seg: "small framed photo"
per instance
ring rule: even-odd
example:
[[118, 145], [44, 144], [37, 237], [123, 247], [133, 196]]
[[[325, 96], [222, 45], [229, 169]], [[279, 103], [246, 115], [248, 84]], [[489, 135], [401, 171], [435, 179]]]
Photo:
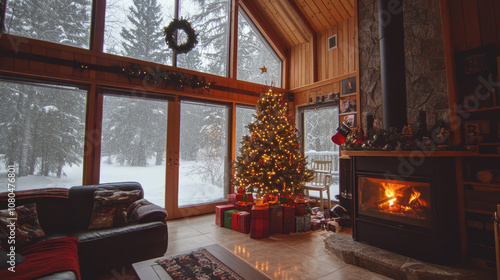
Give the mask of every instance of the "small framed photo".
[[342, 89], [341, 96], [344, 96], [350, 94], [356, 93], [356, 77], [352, 77], [344, 80], [342, 80]]
[[355, 112], [357, 111], [356, 100], [357, 99], [344, 99], [346, 100], [341, 100], [340, 109], [341, 113], [346, 113]]
[[482, 143], [481, 124], [480, 122], [476, 121], [468, 121], [464, 122], [464, 127], [465, 143], [468, 144], [478, 144]]
[[349, 114], [344, 116], [344, 120], [348, 119], [351, 124], [351, 128], [356, 127], [357, 127], [357, 123], [356, 114]]

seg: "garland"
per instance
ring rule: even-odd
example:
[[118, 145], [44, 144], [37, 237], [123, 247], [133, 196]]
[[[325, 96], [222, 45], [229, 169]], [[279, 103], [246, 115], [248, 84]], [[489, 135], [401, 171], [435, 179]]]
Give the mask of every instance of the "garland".
[[209, 90], [211, 85], [215, 84], [215, 82], [206, 82], [204, 78], [198, 79], [198, 77], [194, 75], [190, 76], [187, 76], [183, 73], [179, 72], [167, 71], [169, 70], [164, 71], [157, 69], [142, 70], [139, 65], [133, 64], [128, 68], [122, 68], [121, 72], [126, 74], [128, 77], [130, 83], [133, 78], [139, 78], [151, 84], [158, 84], [164, 82], [166, 87], [173, 85], [184, 89], [184, 87], [189, 87], [192, 89], [196, 89]]
[[[172, 49], [178, 53], [186, 53], [192, 50], [198, 42], [197, 37], [198, 36], [195, 32], [190, 23], [185, 19], [173, 19], [171, 23], [166, 27], [164, 29], [165, 40], [168, 46], [168, 47]], [[177, 30], [182, 30], [186, 33], [187, 37], [187, 41], [179, 46], [175, 39], [175, 35]]]

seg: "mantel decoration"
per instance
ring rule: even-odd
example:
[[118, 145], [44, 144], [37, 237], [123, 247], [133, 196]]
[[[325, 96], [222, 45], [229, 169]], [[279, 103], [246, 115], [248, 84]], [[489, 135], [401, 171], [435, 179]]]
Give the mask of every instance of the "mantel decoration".
[[[198, 42], [197, 37], [198, 36], [195, 31], [191, 26], [190, 22], [185, 19], [178, 19], [174, 18], [168, 26], [164, 28], [165, 40], [169, 48], [173, 49], [175, 51], [180, 54], [187, 53], [193, 49]], [[178, 30], [182, 30], [187, 34], [187, 39], [184, 43], [179, 45], [176, 41], [175, 35]]]
[[384, 129], [379, 129], [373, 128], [367, 134], [361, 129], [355, 129], [352, 133], [348, 135], [342, 147], [343, 150], [355, 150], [378, 151], [408, 151], [422, 149], [431, 150], [456, 150], [457, 148], [449, 145], [451, 141], [449, 130], [446, 126], [439, 126], [432, 130], [432, 132], [426, 136], [415, 136], [411, 127], [407, 125], [400, 132], [396, 128]]

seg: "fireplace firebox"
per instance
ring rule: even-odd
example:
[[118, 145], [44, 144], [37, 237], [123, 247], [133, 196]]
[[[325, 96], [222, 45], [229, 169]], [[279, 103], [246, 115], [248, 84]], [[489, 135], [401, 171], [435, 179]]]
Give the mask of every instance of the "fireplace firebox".
[[432, 228], [432, 221], [431, 208], [432, 210], [430, 182], [409, 181], [395, 180], [379, 178], [375, 178], [368, 176], [359, 176], [358, 179], [358, 197], [359, 213], [370, 217], [392, 221], [400, 223], [428, 228]]
[[417, 162], [415, 158], [401, 157], [386, 157], [356, 156], [353, 160], [353, 179], [355, 183], [353, 203], [354, 209], [354, 219], [353, 236], [355, 240], [367, 243], [374, 246], [428, 262], [443, 264], [450, 264], [458, 262], [460, 258], [457, 193], [454, 158], [450, 157], [431, 157], [423, 158]]

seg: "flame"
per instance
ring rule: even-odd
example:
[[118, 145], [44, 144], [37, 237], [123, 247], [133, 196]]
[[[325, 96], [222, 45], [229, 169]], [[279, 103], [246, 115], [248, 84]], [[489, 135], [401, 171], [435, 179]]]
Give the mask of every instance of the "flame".
[[415, 200], [419, 198], [421, 194], [421, 193], [415, 190], [413, 190], [413, 193], [410, 198], [409, 203], [410, 203]]

